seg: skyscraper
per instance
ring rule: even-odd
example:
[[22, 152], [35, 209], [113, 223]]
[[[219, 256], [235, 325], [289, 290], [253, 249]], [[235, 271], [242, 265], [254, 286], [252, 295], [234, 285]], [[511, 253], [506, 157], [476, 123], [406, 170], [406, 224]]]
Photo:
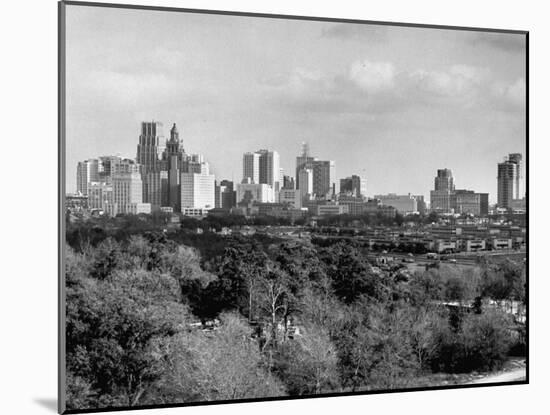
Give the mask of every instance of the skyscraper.
[[111, 183], [112, 176], [111, 178], [112, 173], [115, 169], [115, 165], [123, 159], [119, 156], [102, 156], [97, 159], [99, 159], [99, 182]]
[[334, 161], [326, 160], [319, 160], [315, 157], [310, 156], [309, 151], [309, 146], [305, 141], [302, 144], [301, 154], [296, 159], [296, 189], [300, 189], [300, 178], [299, 174], [301, 170], [307, 169], [311, 169], [313, 174], [313, 185], [312, 194], [313, 192], [317, 198], [325, 198], [332, 190], [332, 182], [335, 177], [334, 169], [335, 165]]
[[209, 166], [202, 155], [196, 154], [190, 156], [188, 161], [191, 163], [186, 171], [182, 172], [180, 176], [180, 188], [181, 192], [180, 201], [182, 212], [184, 208], [203, 209], [213, 209], [215, 206], [215, 176], [210, 174], [209, 170]]
[[164, 148], [165, 147], [161, 144], [164, 139], [163, 134], [163, 126], [161, 122], [151, 121], [153, 122], [141, 122], [141, 131], [137, 148], [137, 163], [141, 166], [142, 172], [156, 171], [160, 170], [161, 164], [161, 158]]
[[280, 159], [279, 155], [277, 151], [270, 151], [263, 149], [256, 152], [259, 154], [259, 183], [267, 184], [273, 187], [273, 191], [279, 191], [281, 186], [280, 185]]
[[243, 176], [242, 183], [252, 183], [256, 184], [260, 183], [260, 154], [256, 153], [248, 152], [243, 154]]
[[100, 163], [98, 159], [90, 159], [77, 163], [77, 191], [83, 195], [88, 195], [89, 183], [101, 181], [99, 179]]
[[141, 132], [138, 143], [136, 160], [140, 166], [140, 170], [143, 188], [142, 190], [143, 202], [150, 203], [153, 210], [157, 210], [161, 207], [162, 196], [160, 193], [162, 186], [160, 175], [160, 170], [166, 170], [166, 163], [162, 161], [164, 149], [163, 140], [163, 126], [161, 122], [141, 122]]
[[110, 213], [114, 215], [121, 213], [125, 214], [130, 213], [150, 213], [152, 206], [148, 203], [143, 203], [143, 185], [140, 172], [140, 166], [132, 160], [124, 159], [116, 167], [115, 171], [112, 176], [113, 188], [113, 209]]
[[213, 209], [215, 206], [215, 176], [207, 173], [181, 173], [181, 208], [208, 209]]
[[168, 180], [169, 182], [168, 172], [165, 170], [158, 170], [156, 171], [152, 171], [142, 174], [143, 188], [143, 194], [146, 198], [144, 197], [146, 203], [150, 203], [152, 211], [159, 211], [161, 206], [172, 206], [166, 204], [167, 200]]
[[445, 190], [454, 191], [455, 187], [451, 169], [437, 169], [437, 175], [435, 178], [435, 185], [434, 190], [438, 191]]
[[434, 190], [430, 192], [430, 206], [432, 211], [444, 213], [450, 213], [452, 210], [452, 197], [455, 187], [451, 169], [437, 169], [437, 175], [434, 180]]
[[215, 189], [215, 207], [218, 208], [228, 210], [236, 206], [236, 201], [235, 203], [236, 195], [234, 189], [233, 181], [223, 180], [219, 183], [216, 182]]
[[176, 123], [174, 123], [170, 131], [170, 137], [166, 143], [166, 147], [163, 154], [163, 159], [169, 159], [172, 155], [177, 155], [181, 162], [182, 157], [185, 153], [181, 142], [179, 138], [179, 132], [177, 128]]
[[301, 169], [298, 173], [297, 178], [301, 181], [302, 185], [298, 190], [300, 195], [300, 201], [308, 200], [313, 193], [313, 169]]
[[340, 193], [346, 195], [350, 195], [358, 197], [366, 196], [366, 187], [364, 184], [365, 180], [360, 178], [358, 175], [352, 175], [351, 177], [347, 177], [340, 180]]
[[295, 182], [294, 178], [286, 175], [283, 178], [283, 188], [288, 190], [295, 189]]
[[522, 160], [522, 155], [518, 153], [511, 153], [502, 163], [498, 163], [497, 174], [497, 203], [500, 208], [510, 208], [513, 200], [516, 199], [520, 199], [521, 162]]
[[310, 156], [309, 151], [309, 146], [306, 142], [302, 142], [302, 146], [301, 153], [296, 159], [296, 189], [300, 189], [300, 183], [299, 174], [300, 170], [304, 169], [311, 168], [311, 163], [316, 159]]
[[108, 206], [112, 204], [113, 194], [113, 186], [104, 182], [91, 182], [88, 191], [88, 208], [93, 209], [108, 210]]
[[311, 164], [313, 172], [313, 193], [319, 198], [324, 198], [331, 193], [332, 189], [332, 181], [335, 175], [334, 172], [335, 165], [334, 161], [324, 160], [314, 160]]

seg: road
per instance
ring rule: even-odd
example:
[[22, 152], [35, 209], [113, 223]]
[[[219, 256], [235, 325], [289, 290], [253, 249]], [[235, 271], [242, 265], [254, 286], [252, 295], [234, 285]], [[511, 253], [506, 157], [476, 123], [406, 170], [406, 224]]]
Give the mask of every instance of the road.
[[508, 382], [525, 380], [526, 376], [526, 369], [525, 367], [519, 368], [511, 371], [485, 377], [471, 382], [471, 383], [475, 384], [494, 383]]

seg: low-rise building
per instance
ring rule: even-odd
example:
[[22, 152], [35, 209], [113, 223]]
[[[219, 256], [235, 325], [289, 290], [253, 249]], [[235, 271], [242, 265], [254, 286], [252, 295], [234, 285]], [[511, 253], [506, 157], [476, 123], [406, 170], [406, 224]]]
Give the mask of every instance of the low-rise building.
[[399, 213], [406, 214], [414, 213], [418, 211], [416, 198], [410, 194], [404, 195], [399, 195], [392, 193], [385, 195], [375, 195], [374, 198], [379, 200], [382, 205], [394, 207]]
[[457, 251], [457, 242], [455, 241], [443, 240], [436, 240], [434, 244], [434, 248], [436, 252], [440, 253], [445, 252], [453, 252]]
[[488, 241], [490, 247], [495, 250], [508, 249], [512, 249], [513, 245], [512, 244], [512, 239], [506, 238], [493, 238]]
[[201, 208], [182, 207], [181, 209], [181, 213], [185, 216], [200, 218], [205, 217], [208, 213], [209, 209]]
[[481, 251], [486, 249], [486, 241], [482, 239], [466, 239], [468, 240], [463, 240], [463, 249], [467, 252], [472, 252]]
[[241, 183], [237, 185], [237, 205], [244, 202], [245, 203], [257, 202], [262, 203], [274, 203], [275, 199], [274, 197], [275, 195], [273, 189], [270, 185], [262, 183]]
[[151, 204], [149, 203], [127, 203], [125, 209], [125, 213], [129, 214], [133, 214], [135, 215], [143, 213], [144, 214], [150, 214], [151, 212]]
[[319, 216], [329, 216], [345, 214], [349, 213], [349, 210], [347, 205], [328, 204], [323, 204], [325, 205], [317, 205], [316, 208], [316, 215]]

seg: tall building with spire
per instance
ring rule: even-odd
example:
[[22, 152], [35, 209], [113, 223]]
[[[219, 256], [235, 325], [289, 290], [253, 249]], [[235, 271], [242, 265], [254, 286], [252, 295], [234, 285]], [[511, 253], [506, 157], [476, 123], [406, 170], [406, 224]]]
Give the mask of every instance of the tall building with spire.
[[300, 188], [299, 172], [304, 169], [312, 169], [312, 162], [316, 159], [310, 156], [309, 146], [307, 142], [302, 142], [301, 151], [300, 155], [296, 159], [296, 189]]
[[166, 171], [167, 180], [166, 189], [167, 194], [165, 196], [166, 204], [165, 206], [171, 207], [175, 212], [179, 212], [181, 208], [181, 193], [180, 189], [181, 173], [183, 170], [183, 166], [187, 159], [186, 155], [179, 137], [179, 132], [175, 123], [174, 123], [170, 131], [170, 138], [167, 140], [165, 149], [162, 156], [163, 166]]
[[313, 173], [313, 192], [317, 198], [324, 199], [333, 191], [333, 182], [335, 178], [335, 165], [334, 161], [328, 160], [320, 160], [310, 155], [309, 146], [306, 142], [302, 142], [301, 154], [296, 159], [296, 189], [300, 189], [300, 171], [306, 169], [311, 169]]

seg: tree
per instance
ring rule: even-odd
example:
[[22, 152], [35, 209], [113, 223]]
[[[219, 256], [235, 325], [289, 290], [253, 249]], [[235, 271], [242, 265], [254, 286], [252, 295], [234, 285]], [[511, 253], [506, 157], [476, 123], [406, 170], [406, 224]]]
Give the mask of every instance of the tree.
[[464, 356], [461, 371], [480, 370], [492, 370], [500, 366], [505, 360], [512, 343], [511, 329], [514, 325], [511, 316], [503, 312], [496, 310], [487, 310], [481, 314], [470, 314], [465, 317], [459, 339], [464, 349]]
[[411, 309], [410, 314], [412, 318], [409, 335], [411, 340], [411, 346], [417, 361], [420, 369], [428, 368], [435, 357], [441, 346], [440, 343], [441, 339], [440, 334], [448, 330], [449, 324], [449, 316], [445, 309], [426, 308], [423, 307], [415, 309]]
[[526, 276], [524, 264], [508, 260], [498, 263], [487, 261], [481, 264], [482, 268], [482, 276], [481, 289], [483, 296], [488, 297], [499, 302], [503, 301], [511, 306], [513, 301], [517, 301], [525, 303], [526, 293]]
[[177, 402], [204, 401], [261, 398], [284, 395], [285, 391], [281, 383], [268, 372], [263, 363], [257, 342], [251, 338], [251, 330], [238, 314], [226, 313], [220, 316], [221, 324], [218, 330], [210, 333], [199, 331], [180, 333], [158, 347], [159, 354], [166, 356], [164, 362], [164, 376], [157, 384], [158, 398], [165, 402]]
[[251, 321], [255, 318], [256, 310], [257, 306], [256, 301], [257, 282], [260, 277], [267, 272], [267, 256], [259, 249], [255, 247], [230, 247], [225, 249], [223, 256], [218, 260], [217, 271], [218, 279], [209, 285], [204, 298], [206, 302], [213, 302], [211, 310], [216, 313], [223, 310], [237, 310]]
[[381, 276], [374, 272], [371, 266], [363, 255], [361, 255], [357, 248], [348, 244], [337, 244], [330, 247], [323, 249], [320, 253], [322, 261], [326, 264], [328, 274], [332, 280], [335, 295], [346, 304], [352, 303], [362, 295], [366, 295], [376, 298], [380, 298], [386, 295]]
[[336, 349], [330, 339], [326, 330], [320, 327], [311, 325], [303, 330], [300, 336], [291, 341], [282, 344], [278, 349], [275, 357], [274, 372], [285, 384], [290, 395], [316, 394], [337, 391], [339, 386]]
[[275, 264], [271, 263], [268, 267], [266, 274], [260, 276], [257, 282], [257, 293], [259, 310], [263, 320], [266, 321], [270, 329], [270, 337], [267, 343], [276, 348], [278, 341], [278, 337], [279, 323], [284, 320], [283, 331], [283, 340], [286, 340], [287, 328], [287, 320], [294, 305], [295, 299], [289, 287], [289, 277], [287, 273], [278, 268]]
[[363, 297], [348, 311], [339, 328], [334, 338], [338, 350], [340, 374], [343, 386], [350, 391], [384, 389], [409, 386], [415, 377], [419, 368], [415, 355], [410, 334], [411, 321], [409, 309], [395, 306], [388, 308], [367, 298]]
[[92, 277], [100, 280], [107, 278], [114, 270], [121, 266], [122, 262], [121, 251], [120, 244], [112, 238], [107, 238], [99, 244], [93, 252], [92, 268], [90, 274]]
[[85, 379], [91, 388], [97, 392], [97, 402], [101, 406], [120, 405], [133, 406], [143, 402], [143, 397], [154, 382], [161, 374], [159, 361], [154, 354], [151, 347], [155, 339], [173, 335], [188, 321], [187, 310], [179, 301], [179, 289], [177, 283], [171, 276], [140, 270], [133, 271], [114, 271], [101, 281], [95, 278], [86, 278], [79, 280], [71, 280], [67, 289], [66, 341], [68, 370], [77, 378]]

